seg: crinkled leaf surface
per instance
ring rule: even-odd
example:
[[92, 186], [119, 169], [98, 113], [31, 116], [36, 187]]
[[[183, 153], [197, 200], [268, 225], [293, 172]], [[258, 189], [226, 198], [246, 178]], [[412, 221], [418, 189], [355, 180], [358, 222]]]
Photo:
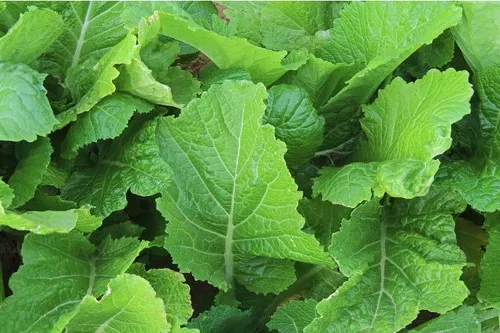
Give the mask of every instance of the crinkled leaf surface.
[[470, 161], [458, 163], [452, 167], [452, 186], [458, 190], [469, 203], [474, 208], [480, 211], [491, 212], [500, 209], [500, 97], [500, 67], [495, 67], [484, 70], [477, 75], [476, 85], [480, 100], [479, 121], [480, 119], [480, 136], [476, 144], [474, 158]]
[[283, 160], [285, 145], [275, 140], [273, 128], [269, 125], [259, 125], [265, 109], [263, 99], [267, 96], [263, 84], [255, 85], [247, 81], [234, 81], [212, 86], [201, 98], [191, 102], [177, 118], [170, 117], [160, 120], [157, 135], [161, 156], [173, 169], [173, 181], [158, 200], [158, 208], [168, 220], [166, 246], [181, 270], [192, 272], [196, 278], [205, 280], [222, 289], [227, 289], [233, 282], [238, 260], [255, 256], [319, 263], [329, 262], [316, 240], [300, 230], [304, 222], [296, 209], [300, 196]]
[[4, 63], [0, 62], [0, 140], [5, 141], [20, 141], [24, 140], [30, 142], [36, 141], [37, 135], [43, 136], [47, 135], [58, 122], [54, 116], [43, 86], [43, 81], [46, 75], [37, 72], [25, 65], [21, 64]]
[[276, 137], [286, 143], [287, 147], [287, 151], [285, 155], [285, 159], [290, 166], [300, 166], [306, 163], [313, 157], [316, 150], [322, 143], [323, 133], [324, 119], [318, 115], [310, 100], [306, 91], [297, 87], [290, 85], [277, 85], [268, 90], [268, 101], [265, 116], [265, 122], [274, 126]]
[[125, 272], [139, 253], [147, 244], [136, 239], [124, 238], [117, 240], [105, 239], [100, 245], [96, 247], [80, 234], [74, 232], [69, 234], [59, 235], [38, 235], [30, 234], [25, 238], [22, 249], [23, 265], [10, 279], [9, 285], [13, 292], [12, 296], [8, 297], [0, 309], [0, 315], [3, 319], [0, 328], [0, 332], [4, 333], [19, 332], [61, 332], [85, 296], [99, 296], [105, 292], [108, 281], [117, 275]]
[[325, 148], [338, 148], [343, 151], [352, 149], [352, 144], [340, 149], [348, 141], [359, 132], [359, 128], [352, 121], [352, 117], [359, 118], [358, 108], [360, 104], [366, 103], [385, 78], [401, 63], [424, 44], [429, 44], [446, 29], [458, 23], [461, 16], [461, 9], [450, 3], [426, 2], [387, 2], [383, 3], [367, 2], [352, 2], [340, 11], [340, 18], [336, 20], [330, 32], [329, 42], [316, 51], [316, 56], [335, 63], [355, 64], [359, 72], [348, 81], [346, 86], [327, 103], [321, 110], [325, 116], [327, 127], [324, 144]]
[[490, 305], [500, 308], [500, 282], [498, 278], [500, 271], [500, 262], [499, 258], [500, 254], [500, 213], [487, 214], [487, 219], [488, 243], [485, 254], [481, 263], [480, 269], [481, 281], [481, 286], [477, 296], [481, 300]]
[[218, 35], [214, 32], [206, 30], [192, 22], [183, 19], [166, 13], [154, 14], [159, 15], [161, 24], [161, 33], [193, 46], [197, 48], [213, 61], [220, 69], [237, 68], [244, 68], [251, 75], [253, 80], [269, 85], [282, 76], [288, 70], [280, 63], [287, 52], [277, 52], [258, 47], [239, 37], [232, 37], [230, 38]]
[[82, 114], [78, 119], [78, 121], [72, 124], [63, 143], [62, 147], [63, 155], [67, 157], [71, 157], [75, 156], [79, 149], [90, 143], [106, 139], [112, 139], [120, 135], [126, 128], [130, 119], [136, 111], [142, 113], [150, 112], [154, 106], [140, 98], [136, 98], [127, 94], [120, 93], [116, 93], [105, 98], [91, 109], [90, 112]]
[[473, 70], [478, 72], [489, 67], [493, 67], [500, 66], [500, 58], [498, 55], [500, 52], [500, 45], [498, 42], [498, 37], [500, 33], [500, 2], [466, 2], [461, 4], [463, 11], [462, 21], [452, 29], [453, 35], [465, 58]]
[[481, 327], [473, 307], [467, 306], [462, 306], [457, 310], [441, 315], [437, 318], [432, 320], [427, 323], [409, 331], [411, 333], [436, 333], [440, 332], [453, 333], [462, 333], [466, 332], [473, 333], [481, 333]]
[[372, 163], [353, 163], [341, 168], [326, 168], [314, 184], [314, 192], [322, 195], [324, 199], [350, 207], [354, 207], [363, 201], [371, 198], [373, 190], [375, 196], [382, 196], [385, 192], [394, 197], [410, 198], [426, 194], [439, 165], [433, 158], [447, 150], [451, 145], [451, 125], [470, 112], [469, 100], [473, 92], [468, 81], [468, 72], [458, 72], [453, 69], [442, 72], [433, 69], [422, 79], [409, 84], [397, 77], [389, 86], [379, 92], [379, 97], [371, 105], [362, 107], [365, 117], [360, 121], [367, 139], [361, 141], [352, 159]]
[[266, 324], [270, 329], [275, 330], [280, 333], [302, 333], [304, 328], [313, 321], [316, 315], [316, 309], [317, 301], [309, 299], [308, 300], [300, 301], [292, 300], [280, 306], [272, 316], [270, 321]]
[[168, 323], [178, 328], [182, 325], [186, 324], [193, 313], [193, 310], [191, 306], [190, 289], [188, 285], [184, 283], [185, 279], [182, 274], [168, 269], [151, 269], [146, 271], [144, 265], [140, 264], [135, 264], [130, 268], [128, 272], [142, 277], [150, 283], [159, 297], [163, 300]]
[[395, 332], [409, 324], [421, 310], [443, 313], [459, 306], [468, 294], [468, 290], [460, 278], [465, 258], [456, 243], [454, 230], [455, 224], [451, 214], [463, 211], [465, 207], [458, 194], [449, 191], [447, 187], [433, 187], [427, 196], [410, 200], [397, 200], [390, 206], [381, 206], [376, 199], [366, 203], [353, 211], [350, 220], [344, 220], [340, 231], [333, 235], [330, 252], [337, 262], [341, 271], [350, 278], [336, 292], [318, 304], [317, 309], [319, 316], [306, 328], [304, 332]]
[[155, 140], [155, 132], [158, 122], [157, 118], [150, 120], [143, 117], [134, 120], [120, 137], [104, 145], [95, 164], [83, 168], [74, 172], [62, 190], [62, 197], [76, 202], [80, 205], [87, 204], [94, 206], [93, 213], [100, 216], [105, 216], [126, 206], [126, 193], [129, 189], [135, 194], [145, 196], [153, 195], [161, 191], [170, 181], [171, 173], [169, 166], [160, 158], [157, 144]]
[[200, 332], [207, 333], [230, 333], [246, 329], [246, 327], [250, 324], [251, 316], [251, 311], [242, 311], [234, 307], [224, 305], [220, 305], [211, 308], [210, 310], [204, 312], [188, 323], [187, 327], [200, 330]]
[[92, 296], [86, 296], [81, 303], [76, 314], [71, 320], [66, 328], [66, 332], [71, 333], [93, 333], [97, 332], [104, 333], [124, 332], [151, 333], [166, 332], [169, 328], [166, 318], [164, 305], [161, 299], [157, 297], [154, 289], [145, 279], [135, 275], [127, 274], [121, 274], [109, 282], [106, 294], [99, 300]]
[[40, 137], [38, 140], [32, 143], [21, 142], [16, 145], [16, 149], [18, 157], [18, 163], [14, 172], [9, 178], [8, 184], [13, 191], [15, 196], [11, 208], [15, 208], [21, 206], [34, 196], [36, 188], [42, 181], [43, 177], [47, 170], [53, 150], [50, 141], [47, 137]]
[[46, 51], [47, 51], [52, 44], [62, 33], [63, 21], [57, 13], [51, 10], [45, 9], [34, 9], [30, 7], [28, 11], [20, 16], [19, 20], [0, 40], [0, 61], [8, 61], [20, 63], [30, 64]]

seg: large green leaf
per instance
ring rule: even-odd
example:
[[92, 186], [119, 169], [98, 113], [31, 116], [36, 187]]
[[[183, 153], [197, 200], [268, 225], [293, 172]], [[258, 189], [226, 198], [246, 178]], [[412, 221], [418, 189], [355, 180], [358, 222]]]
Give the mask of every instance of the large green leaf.
[[30, 64], [46, 51], [47, 51], [52, 44], [62, 33], [63, 21], [60, 15], [53, 11], [46, 9], [39, 9], [29, 8], [28, 12], [20, 16], [19, 20], [0, 40], [0, 61], [8, 61], [20, 63]]
[[16, 154], [18, 159], [18, 163], [14, 172], [9, 178], [8, 184], [13, 191], [15, 196], [11, 208], [15, 208], [21, 206], [34, 196], [36, 188], [42, 181], [43, 177], [47, 170], [53, 150], [49, 139], [45, 137], [40, 137], [38, 140], [32, 143], [21, 142], [16, 145]]
[[51, 132], [53, 128], [58, 122], [54, 116], [43, 86], [43, 82], [46, 75], [37, 72], [25, 65], [21, 64], [4, 63], [0, 62], [0, 141], [24, 141], [32, 142], [36, 140], [37, 135], [44, 136]]
[[198, 329], [203, 333], [230, 333], [242, 330], [246, 330], [251, 321], [251, 311], [242, 311], [234, 307], [223, 305], [213, 307], [209, 310], [202, 313], [187, 325], [190, 328]]
[[276, 52], [258, 47], [241, 38], [235, 37], [230, 38], [218, 35], [214, 32], [205, 29], [192, 22], [186, 20], [166, 13], [153, 14], [153, 16], [159, 15], [161, 25], [161, 33], [193, 46], [197, 48], [214, 62], [220, 69], [237, 68], [243, 68], [251, 74], [253, 80], [262, 82], [267, 85], [272, 83], [282, 76], [288, 70], [280, 63], [286, 54], [286, 52]]
[[488, 243], [485, 254], [481, 262], [480, 270], [481, 280], [481, 287], [476, 297], [490, 305], [500, 308], [500, 281], [498, 277], [500, 273], [500, 262], [499, 258], [500, 254], [500, 213], [489, 214], [486, 221], [488, 234]]
[[460, 278], [466, 260], [456, 243], [454, 230], [455, 224], [451, 214], [463, 211], [465, 207], [458, 194], [449, 191], [447, 187], [433, 187], [426, 197], [409, 200], [398, 199], [389, 206], [380, 205], [376, 199], [362, 205], [353, 211], [350, 220], [344, 220], [340, 231], [333, 235], [330, 251], [339, 265], [340, 271], [350, 278], [335, 293], [318, 304], [317, 309], [319, 316], [306, 328], [304, 332], [388, 332], [396, 332], [411, 322], [421, 310], [444, 313], [460, 305], [468, 294], [468, 290]]
[[[300, 196], [284, 162], [285, 145], [275, 140], [273, 126], [260, 124], [265, 108], [263, 101], [266, 96], [263, 84], [255, 85], [247, 81], [234, 81], [212, 86], [201, 98], [191, 101], [178, 118], [169, 117], [160, 121], [157, 134], [161, 157], [172, 167], [174, 180], [158, 200], [158, 208], [168, 220], [166, 246], [175, 261], [183, 272], [192, 272], [197, 279], [206, 280], [225, 291], [231, 286], [239, 268], [247, 260], [257, 256], [279, 259], [289, 259], [317, 263], [328, 263], [328, 259], [312, 235], [307, 235], [300, 230], [304, 222], [296, 210]], [[241, 277], [237, 278], [238, 282], [244, 281]]]
[[144, 196], [154, 195], [159, 192], [169, 183], [171, 172], [169, 166], [160, 158], [157, 144], [155, 140], [155, 132], [157, 125], [157, 119], [148, 120], [144, 118], [139, 118], [131, 122], [126, 130], [116, 139], [102, 146], [98, 160], [93, 164], [79, 169], [72, 174], [62, 191], [62, 197], [76, 202], [80, 205], [85, 204], [90, 204], [96, 208], [92, 212], [100, 216], [108, 216], [111, 212], [123, 209], [126, 205], [126, 192], [130, 189], [132, 193]]
[[313, 321], [316, 315], [316, 309], [317, 301], [309, 299], [302, 301], [298, 301], [292, 300], [280, 306], [273, 315], [267, 325], [271, 329], [281, 333], [302, 333], [304, 328]]
[[474, 159], [466, 162], [461, 161], [451, 166], [451, 185], [459, 191], [472, 207], [478, 210], [488, 212], [492, 212], [500, 209], [500, 169], [498, 166], [500, 163], [500, 67], [496, 67], [487, 69], [479, 73], [476, 78], [476, 85], [480, 100], [479, 120], [480, 122], [480, 136], [476, 143]]
[[105, 239], [100, 245], [96, 247], [80, 234], [74, 232], [69, 234], [59, 235], [46, 235], [42, 236], [31, 234], [25, 238], [22, 249], [23, 265], [11, 278], [9, 285], [14, 294], [7, 298], [0, 308], [0, 315], [3, 319], [0, 328], [1, 333], [61, 332], [76, 311], [79, 305], [86, 296], [101, 296], [106, 290], [106, 285], [110, 279], [126, 271], [141, 250], [148, 245], [144, 242], [140, 242], [136, 239], [124, 238], [117, 240]]
[[401, 63], [424, 44], [429, 44], [446, 29], [458, 23], [461, 16], [461, 9], [450, 3], [428, 2], [353, 2], [343, 8], [330, 33], [329, 42], [324, 44], [322, 48], [316, 51], [316, 56], [335, 63], [355, 64], [359, 72], [348, 81], [346, 86], [327, 103], [321, 110], [326, 119], [325, 148], [337, 148], [341, 151], [349, 151], [353, 145], [344, 145], [359, 132], [359, 127], [352, 122], [352, 118], [359, 118], [358, 106], [368, 101], [382, 81]]
[[155, 291], [149, 283], [144, 279], [138, 276], [129, 274], [122, 274], [111, 280], [108, 285], [106, 294], [99, 300], [92, 296], [88, 295], [83, 299], [75, 315], [66, 327], [66, 332], [71, 333], [109, 333], [118, 332], [151, 333], [166, 332], [169, 326], [166, 319], [164, 304], [161, 299], [157, 297]]
[[321, 175], [314, 183], [314, 192], [322, 195], [323, 199], [351, 207], [371, 198], [373, 194], [379, 197], [386, 193], [394, 197], [411, 198], [426, 194], [440, 163], [432, 158], [448, 150], [451, 145], [451, 125], [470, 112], [469, 100], [472, 94], [467, 71], [457, 72], [453, 68], [443, 72], [436, 70], [430, 70], [424, 78], [413, 83], [408, 83], [397, 77], [389, 86], [379, 92], [378, 98], [370, 105], [362, 107], [365, 117], [360, 121], [367, 139], [361, 140], [352, 160], [368, 163], [352, 163], [340, 168], [328, 168], [323, 170]]
[[462, 306], [457, 310], [442, 315], [435, 319], [431, 320], [424, 324], [410, 331], [410, 333], [434, 333], [443, 332], [450, 333], [462, 333], [466, 332], [471, 333], [481, 333], [481, 326], [473, 307], [467, 306]]
[[461, 4], [464, 12], [461, 22], [457, 26], [452, 29], [453, 35], [465, 58], [474, 71], [478, 72], [489, 67], [493, 67], [500, 66], [500, 58], [498, 55], [500, 52], [500, 45], [497, 38], [500, 34], [500, 2], [466, 2]]
[[297, 167], [306, 163], [313, 157], [316, 150], [322, 143], [323, 133], [324, 119], [318, 115], [310, 100], [306, 91], [297, 87], [290, 85], [277, 85], [268, 90], [269, 94], [265, 117], [265, 122], [274, 126], [275, 128], [276, 137], [286, 143], [287, 147], [285, 158], [288, 164], [293, 167]]

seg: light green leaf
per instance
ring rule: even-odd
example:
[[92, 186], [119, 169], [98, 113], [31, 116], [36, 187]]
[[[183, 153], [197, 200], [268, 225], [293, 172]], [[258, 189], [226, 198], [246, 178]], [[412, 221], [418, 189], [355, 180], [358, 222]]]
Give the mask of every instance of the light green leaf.
[[63, 34], [58, 38], [49, 52], [45, 54], [42, 60], [41, 67], [44, 71], [60, 76], [65, 77], [68, 70], [86, 62], [91, 62], [93, 66], [97, 61], [100, 58], [122, 40], [128, 34], [120, 17], [124, 4], [122, 1], [114, 2], [86, 1], [84, 2], [57, 2], [39, 3], [36, 5], [50, 8], [59, 13], [64, 17], [64, 22], [61, 26], [63, 29]]
[[245, 70], [239, 69], [230, 69], [222, 70], [218, 68], [214, 65], [208, 64], [210, 65], [205, 66], [199, 74], [198, 79], [202, 81], [202, 88], [205, 92], [212, 84], [220, 84], [228, 80], [243, 80], [252, 81], [251, 76]]
[[14, 194], [12, 189], [5, 183], [0, 179], [0, 216], [5, 213], [5, 209], [7, 208], [11, 205], [12, 201], [14, 198]]
[[16, 145], [16, 154], [18, 159], [18, 163], [14, 172], [10, 177], [8, 182], [9, 186], [14, 192], [15, 197], [10, 208], [16, 208], [23, 205], [34, 196], [36, 189], [41, 182], [49, 164], [51, 155], [53, 151], [49, 138], [41, 137], [38, 140], [32, 143], [21, 142]]
[[475, 148], [476, 151], [473, 159], [466, 162], [459, 162], [452, 167], [452, 186], [457, 189], [472, 207], [480, 211], [493, 212], [500, 209], [500, 168], [498, 167], [500, 160], [500, 67], [495, 67], [483, 71], [478, 74], [476, 80], [476, 85], [480, 101], [479, 117], [480, 125], [480, 136]]
[[144, 196], [154, 195], [159, 192], [169, 183], [171, 172], [169, 167], [159, 156], [159, 152], [155, 137], [155, 132], [157, 125], [157, 119], [149, 120], [143, 117], [134, 120], [118, 138], [105, 144], [100, 151], [99, 157], [95, 164], [83, 168], [74, 172], [62, 190], [62, 198], [74, 201], [79, 205], [89, 204], [95, 207], [92, 212], [97, 215], [105, 217], [114, 211], [120, 210], [126, 206], [126, 192], [130, 189], [132, 193]]
[[363, 106], [364, 118], [360, 121], [367, 138], [360, 143], [352, 159], [369, 163], [353, 163], [341, 168], [328, 168], [323, 170], [321, 176], [315, 180], [313, 189], [315, 194], [322, 194], [323, 199], [351, 207], [371, 198], [372, 193], [380, 198], [385, 192], [394, 197], [410, 198], [425, 195], [434, 178], [440, 162], [432, 158], [448, 150], [451, 145], [451, 125], [470, 112], [469, 100], [472, 95], [472, 90], [468, 80], [468, 72], [458, 72], [452, 69], [446, 71], [430, 70], [425, 77], [412, 83], [407, 83], [398, 77], [384, 89], [379, 91], [378, 98], [371, 105]]
[[229, 20], [228, 26], [234, 30], [236, 36], [247, 39], [250, 42], [256, 45], [260, 45], [262, 40], [262, 35], [260, 30], [261, 24], [261, 8], [265, 5], [265, 1], [234, 1], [230, 2], [222, 1], [223, 5], [229, 7], [223, 10], [225, 15]]
[[88, 111], [98, 103], [103, 98], [115, 92], [116, 88], [113, 82], [121, 73], [115, 67], [116, 65], [125, 64], [131, 64], [136, 42], [136, 37], [130, 33], [120, 42], [114, 46], [90, 69], [84, 69], [83, 72], [76, 70], [70, 74], [74, 76], [69, 76], [68, 81], [76, 80], [80, 83], [82, 82], [86, 85], [78, 90], [84, 92], [84, 94], [73, 107], [57, 115], [60, 124], [57, 128], [62, 128], [71, 122], [76, 120], [78, 115]]
[[488, 234], [488, 244], [480, 266], [481, 286], [477, 295], [478, 299], [488, 304], [497, 308], [500, 308], [500, 281], [498, 278], [500, 271], [500, 262], [499, 258], [500, 248], [500, 213], [496, 212], [497, 213], [488, 214], [486, 218], [486, 222]]
[[317, 301], [309, 299], [302, 301], [297, 301], [293, 300], [286, 303], [278, 308], [271, 318], [271, 320], [267, 323], [267, 327], [280, 333], [302, 333], [304, 328], [315, 319]]
[[330, 251], [339, 265], [340, 271], [350, 278], [334, 294], [319, 303], [317, 307], [318, 317], [303, 331], [308, 333], [313, 332], [396, 332], [411, 322], [421, 310], [444, 313], [460, 305], [468, 294], [468, 290], [460, 278], [465, 261], [465, 257], [456, 244], [454, 229], [455, 225], [452, 214], [462, 212], [465, 208], [457, 193], [452, 192], [446, 187], [433, 187], [427, 196], [410, 200], [397, 200], [389, 206], [381, 206], [376, 199], [366, 203], [353, 211], [350, 220], [344, 220], [340, 231], [333, 235]]
[[112, 139], [120, 135], [126, 128], [130, 119], [136, 111], [142, 113], [150, 112], [154, 106], [143, 100], [121, 93], [114, 93], [113, 95], [106, 97], [92, 108], [89, 112], [82, 114], [77, 120], [69, 129], [66, 137], [62, 144], [62, 155], [69, 158], [74, 157], [81, 148], [88, 144], [99, 140]]
[[242, 311], [234, 307], [223, 305], [218, 305], [220, 306], [213, 307], [209, 310], [204, 312], [188, 323], [187, 328], [198, 329], [203, 333], [232, 333], [246, 330], [251, 321], [251, 311]]
[[268, 90], [268, 100], [264, 122], [274, 126], [276, 137], [286, 143], [287, 147], [285, 158], [288, 164], [293, 167], [297, 167], [306, 163], [313, 157], [315, 152], [321, 145], [323, 137], [323, 133], [324, 119], [318, 115], [306, 91], [297, 87], [290, 85], [277, 85]]
[[489, 67], [493, 67], [500, 66], [500, 59], [498, 55], [500, 52], [500, 45], [498, 42], [498, 37], [500, 33], [500, 2], [471, 2], [467, 3], [461, 3], [463, 10], [463, 14], [461, 22], [451, 30], [465, 58], [474, 71], [478, 72]]
[[154, 73], [157, 80], [162, 83], [168, 85], [171, 89], [174, 101], [180, 105], [184, 105], [188, 103], [197, 95], [201, 93], [200, 84], [201, 84], [190, 72], [183, 70], [177, 66], [172, 66], [174, 67], [169, 67], [155, 73]]
[[140, 276], [145, 279], [151, 284], [157, 295], [162, 299], [164, 303], [167, 320], [169, 324], [176, 328], [180, 328], [181, 325], [185, 325], [193, 314], [193, 310], [191, 306], [190, 290], [189, 285], [186, 285], [184, 276], [180, 273], [167, 269], [151, 269], [146, 271], [144, 264], [134, 264], [127, 272]]
[[389, 74], [407, 58], [424, 44], [429, 44], [445, 30], [459, 22], [461, 15], [461, 9], [450, 3], [436, 2], [352, 2], [340, 11], [340, 18], [336, 20], [333, 27], [329, 32], [328, 42], [316, 51], [316, 56], [335, 63], [355, 64], [359, 72], [348, 81], [346, 86], [327, 103], [321, 110], [325, 117], [328, 130], [325, 134], [324, 148], [336, 148], [340, 151], [350, 151], [352, 144], [348, 141], [358, 134], [360, 129], [352, 119], [359, 118], [358, 108], [360, 104], [367, 103], [378, 87]]
[[124, 332], [128, 331], [140, 333], [151, 333], [166, 332], [169, 326], [166, 319], [164, 304], [161, 299], [157, 297], [155, 291], [149, 283], [144, 279], [138, 276], [129, 274], [122, 274], [113, 279], [109, 282], [106, 294], [99, 300], [92, 296], [87, 295], [81, 303], [76, 314], [71, 320], [66, 328], [66, 332], [71, 333], [93, 333], [97, 332], [101, 333]]
[[191, 101], [178, 118], [169, 117], [160, 120], [157, 135], [161, 156], [173, 169], [174, 181], [162, 192], [162, 196], [157, 202], [158, 208], [168, 220], [166, 246], [182, 272], [192, 272], [197, 279], [206, 280], [225, 291], [231, 286], [237, 269], [237, 261], [258, 256], [279, 259], [289, 259], [317, 263], [329, 263], [328, 259], [312, 235], [307, 235], [300, 230], [304, 222], [296, 210], [300, 196], [283, 160], [286, 145], [274, 139], [274, 129], [269, 125], [259, 125], [265, 109], [263, 101], [266, 96], [265, 87], [261, 84], [255, 85], [247, 81], [232, 81], [212, 86], [201, 98]]
[[118, 90], [132, 94], [155, 104], [179, 107], [179, 105], [173, 101], [172, 91], [170, 87], [157, 81], [150, 70], [139, 58], [137, 53], [133, 58], [131, 64], [125, 65], [120, 75], [115, 82]]
[[51, 45], [62, 33], [63, 21], [60, 15], [53, 11], [46, 9], [36, 9], [32, 7], [28, 7], [28, 12], [21, 15], [18, 21], [0, 40], [0, 61], [8, 61], [12, 62], [30, 64], [41, 55], [48, 50]]
[[37, 135], [44, 136], [51, 132], [53, 127], [59, 123], [54, 116], [50, 105], [46, 95], [46, 91], [43, 85], [45, 74], [41, 74], [22, 64], [0, 63], [0, 141], [24, 141], [32, 142], [36, 140]]
[[125, 272], [141, 250], [146, 247], [147, 243], [128, 238], [117, 240], [106, 239], [97, 248], [79, 233], [74, 232], [69, 234], [59, 235], [55, 234], [42, 236], [31, 234], [27, 235], [22, 248], [23, 266], [11, 277], [9, 285], [14, 294], [7, 298], [0, 308], [0, 315], [3, 319], [0, 328], [1, 333], [61, 332], [74, 314], [85, 296], [101, 296], [106, 290], [106, 284], [117, 275]]
[[471, 333], [481, 333], [481, 326], [478, 320], [473, 307], [467, 306], [462, 306], [457, 310], [442, 315], [408, 332], [413, 333], [438, 333], [442, 332], [451, 333], [462, 333], [466, 332]]
[[76, 225], [78, 218], [78, 214], [72, 210], [66, 211], [32, 211], [21, 213], [6, 211], [5, 214], [0, 214], [0, 225], [4, 225], [14, 229], [28, 231], [37, 234], [66, 233], [72, 230]]
[[253, 80], [261, 82], [267, 85], [271, 84], [283, 75], [288, 70], [280, 63], [286, 54], [286, 52], [276, 52], [258, 47], [241, 38], [235, 37], [227, 38], [205, 29], [193, 23], [178, 17], [165, 13], [153, 14], [153, 17], [158, 15], [161, 23], [161, 33], [193, 46], [197, 48], [215, 63], [220, 69], [243, 68], [252, 76]]

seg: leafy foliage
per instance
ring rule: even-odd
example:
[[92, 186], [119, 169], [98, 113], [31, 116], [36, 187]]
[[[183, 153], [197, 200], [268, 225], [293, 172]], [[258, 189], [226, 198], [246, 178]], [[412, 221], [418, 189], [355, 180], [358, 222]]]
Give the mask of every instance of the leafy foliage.
[[411, 2], [135, 1], [34, 2], [0, 1], [0, 301], [0, 333], [122, 332], [181, 333], [297, 333], [496, 332], [500, 331], [500, 54], [500, 4], [493, 2]]

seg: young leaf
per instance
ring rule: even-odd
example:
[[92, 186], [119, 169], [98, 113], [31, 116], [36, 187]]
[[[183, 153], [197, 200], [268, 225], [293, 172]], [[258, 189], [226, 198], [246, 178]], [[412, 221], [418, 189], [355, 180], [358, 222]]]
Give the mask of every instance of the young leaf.
[[97, 248], [93, 245], [79, 233], [74, 232], [69, 234], [59, 235], [46, 235], [42, 236], [30, 234], [25, 238], [22, 249], [23, 265], [11, 278], [9, 285], [14, 294], [7, 298], [0, 308], [0, 315], [3, 319], [0, 328], [0, 332], [4, 333], [19, 332], [61, 332], [66, 325], [74, 315], [81, 301], [87, 296], [99, 296], [104, 293], [109, 280], [126, 271], [141, 250], [148, 245], [144, 242], [140, 242], [136, 239], [124, 238], [117, 240], [105, 239]]
[[308, 300], [300, 301], [293, 300], [286, 303], [278, 308], [267, 325], [270, 329], [275, 330], [280, 333], [302, 333], [304, 328], [316, 318], [316, 309], [317, 301], [309, 299]]
[[153, 105], [147, 102], [123, 93], [116, 93], [105, 98], [96, 105], [87, 113], [82, 114], [75, 123], [73, 123], [69, 129], [66, 137], [62, 144], [62, 156], [70, 158], [76, 156], [77, 151], [88, 144], [99, 140], [112, 139], [120, 135], [126, 128], [130, 119], [136, 111], [140, 113], [147, 113], [153, 109]]
[[[350, 126], [353, 117], [359, 118], [358, 107], [369, 100], [377, 88], [388, 75], [407, 58], [424, 44], [429, 44], [445, 30], [459, 22], [461, 15], [461, 9], [450, 3], [424, 2], [387, 2], [383, 3], [367, 2], [353, 2], [343, 8], [330, 33], [329, 41], [316, 51], [316, 56], [335, 63], [355, 64], [359, 72], [348, 81], [346, 86], [327, 103], [320, 111], [325, 117], [328, 130], [325, 134], [324, 148], [331, 148], [341, 147], [359, 133], [359, 126]], [[351, 144], [339, 150], [348, 151], [353, 148]]]
[[480, 137], [476, 145], [476, 153], [473, 159], [467, 162], [460, 162], [453, 166], [452, 164], [452, 186], [459, 191], [472, 207], [480, 211], [493, 212], [500, 209], [500, 168], [498, 168], [500, 161], [500, 96], [498, 92], [500, 91], [500, 67], [485, 69], [477, 75], [476, 85], [481, 103], [479, 112], [480, 130]]
[[276, 52], [255, 46], [244, 39], [236, 37], [224, 37], [181, 18], [165, 13], [153, 14], [153, 17], [158, 15], [161, 23], [161, 33], [198, 48], [202, 52], [216, 64], [220, 69], [239, 68], [243, 68], [251, 75], [253, 80], [269, 85], [282, 76], [288, 70], [280, 63], [286, 54], [286, 52]]
[[111, 280], [108, 285], [108, 292], [99, 300], [92, 296], [87, 295], [83, 300], [79, 306], [76, 314], [71, 320], [66, 328], [66, 332], [71, 333], [89, 333], [100, 332], [104, 333], [132, 331], [139, 333], [148, 333], [167, 332], [169, 326], [166, 319], [164, 304], [160, 298], [158, 298], [152, 286], [144, 279], [135, 275], [127, 274], [122, 274]]
[[79, 205], [88, 204], [94, 206], [93, 213], [99, 216], [108, 216], [111, 212], [119, 210], [126, 206], [126, 192], [130, 189], [132, 193], [145, 196], [153, 195], [159, 192], [169, 183], [171, 172], [169, 166], [160, 158], [157, 144], [155, 140], [155, 132], [158, 120], [154, 119], [139, 118], [134, 120], [119, 138], [104, 145], [100, 151], [99, 158], [95, 165], [91, 165], [74, 172], [62, 190], [62, 198], [74, 201]]
[[14, 194], [12, 189], [5, 183], [0, 179], [0, 216], [5, 213], [5, 209], [9, 207], [11, 205], [12, 201], [14, 198]]
[[53, 151], [49, 138], [41, 137], [38, 140], [32, 143], [21, 142], [16, 145], [16, 151], [18, 159], [18, 163], [14, 172], [9, 178], [9, 186], [14, 192], [15, 197], [10, 208], [16, 208], [23, 205], [34, 196], [36, 189], [41, 182], [49, 164], [51, 155]]
[[166, 246], [182, 272], [192, 272], [197, 279], [206, 280], [225, 291], [232, 285], [237, 268], [238, 260], [261, 256], [278, 259], [289, 259], [317, 263], [329, 263], [328, 259], [313, 236], [303, 233], [300, 229], [304, 223], [296, 208], [300, 196], [283, 160], [285, 145], [274, 139], [274, 129], [269, 125], [259, 125], [265, 109], [263, 101], [266, 96], [263, 84], [255, 85], [247, 81], [233, 81], [213, 86], [200, 98], [191, 102], [182, 112], [178, 118], [169, 117], [161, 120], [157, 133], [161, 156], [173, 169], [174, 180], [162, 193], [162, 197], [158, 201], [158, 208], [168, 220]]
[[341, 168], [328, 168], [323, 170], [321, 176], [315, 180], [313, 189], [315, 194], [322, 194], [323, 199], [350, 207], [354, 207], [363, 201], [370, 199], [373, 191], [375, 196], [381, 197], [385, 192], [394, 197], [411, 198], [426, 194], [440, 163], [432, 158], [447, 150], [451, 145], [451, 125], [470, 112], [469, 100], [472, 94], [467, 72], [458, 72], [452, 69], [442, 72], [433, 69], [423, 78], [413, 83], [407, 83], [398, 77], [388, 86], [379, 92], [379, 97], [370, 105], [362, 107], [365, 117], [360, 121], [367, 139], [361, 141], [353, 159], [370, 163], [353, 163]]
[[353, 211], [350, 220], [344, 220], [340, 231], [333, 235], [330, 251], [339, 265], [340, 271], [350, 278], [334, 294], [319, 303], [317, 307], [318, 316], [303, 332], [358, 332], [362, 331], [385, 332], [395, 332], [409, 324], [418, 314], [420, 310], [444, 313], [460, 305], [469, 292], [460, 278], [465, 261], [465, 257], [456, 244], [454, 229], [455, 224], [451, 214], [463, 211], [465, 207], [457, 193], [450, 192], [446, 186], [438, 187], [434, 186], [426, 197], [409, 200], [397, 200], [390, 206], [382, 206], [375, 200], [365, 203]]
[[36, 141], [37, 135], [44, 136], [49, 134], [58, 122], [54, 116], [50, 105], [46, 95], [46, 90], [43, 86], [43, 82], [46, 75], [38, 73], [27, 66], [22, 64], [14, 64], [6, 62], [0, 62], [0, 89], [1, 93], [0, 106], [0, 141], [20, 141], [24, 140], [30, 142]]
[[287, 147], [285, 158], [288, 164], [293, 167], [297, 167], [306, 163], [313, 157], [315, 152], [322, 142], [323, 134], [324, 119], [318, 115], [310, 100], [306, 91], [297, 87], [289, 85], [277, 85], [268, 90], [269, 95], [264, 122], [273, 125], [275, 128], [276, 137], [286, 143]]
[[63, 21], [60, 15], [51, 10], [45, 9], [35, 9], [28, 6], [28, 11], [20, 16], [18, 21], [0, 40], [0, 61], [6, 61], [20, 63], [29, 64], [36, 60], [42, 54], [47, 51], [52, 44], [62, 33]]
[[472, 2], [468, 3], [461, 3], [464, 12], [460, 23], [452, 29], [453, 35], [465, 58], [475, 73], [490, 67], [500, 66], [500, 58], [498, 55], [500, 52], [500, 45], [497, 38], [500, 33], [500, 3], [496, 2], [487, 3], [479, 2]]

